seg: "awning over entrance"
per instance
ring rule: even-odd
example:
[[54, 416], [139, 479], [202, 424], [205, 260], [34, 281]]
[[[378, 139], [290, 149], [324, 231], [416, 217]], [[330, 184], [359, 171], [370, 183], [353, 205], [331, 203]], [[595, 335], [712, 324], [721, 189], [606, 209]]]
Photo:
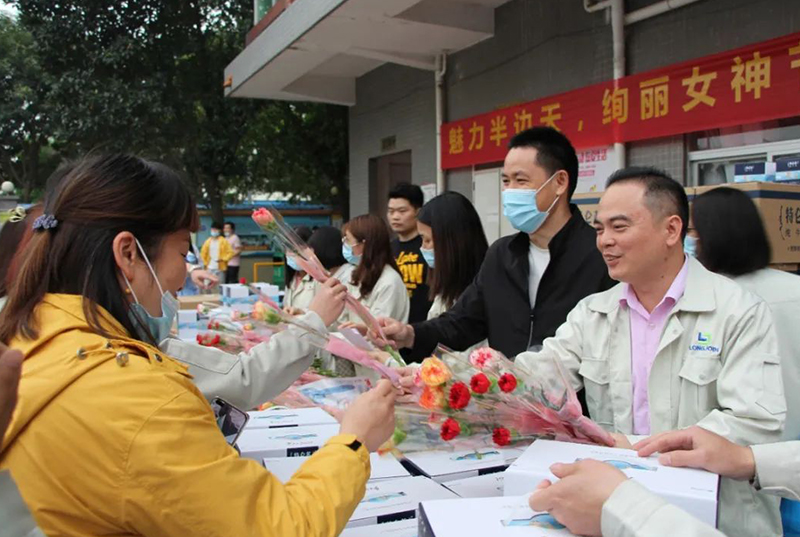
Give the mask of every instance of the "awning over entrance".
[[296, 0], [254, 39], [226, 68], [225, 80], [230, 82], [225, 95], [234, 97], [313, 101], [347, 105], [355, 104], [355, 79], [385, 63], [393, 63], [432, 71], [436, 69], [436, 56], [443, 52], [454, 52], [471, 46], [492, 36], [494, 28], [494, 9], [509, 0]]

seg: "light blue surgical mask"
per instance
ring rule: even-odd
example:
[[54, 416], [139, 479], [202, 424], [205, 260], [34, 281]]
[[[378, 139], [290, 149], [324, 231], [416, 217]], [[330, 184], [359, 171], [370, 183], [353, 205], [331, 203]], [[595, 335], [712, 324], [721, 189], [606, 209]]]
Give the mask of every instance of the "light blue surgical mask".
[[539, 211], [536, 198], [538, 192], [542, 190], [557, 174], [553, 174], [539, 189], [507, 189], [502, 192], [502, 199], [504, 214], [509, 220], [513, 227], [518, 230], [528, 234], [533, 233], [538, 230], [545, 221], [560, 196], [555, 199], [549, 208], [545, 211]]
[[220, 236], [220, 232], [215, 230], [212, 230], [210, 233], [211, 237], [213, 237], [215, 238]]
[[343, 242], [342, 247], [342, 254], [346, 261], [352, 265], [356, 266], [360, 263], [362, 256], [354, 254], [352, 246], [346, 242]]
[[425, 261], [430, 268], [434, 268], [434, 264], [435, 258], [434, 253], [434, 249], [430, 249], [420, 248], [420, 251]]
[[685, 254], [691, 257], [697, 257], [697, 250], [698, 238], [688, 235], [684, 238], [684, 250]]
[[136, 303], [130, 305], [129, 315], [136, 329], [137, 334], [141, 340], [149, 342], [151, 334], [156, 340], [156, 346], [165, 340], [169, 335], [179, 309], [179, 301], [170, 293], [164, 291], [148, 258], [137, 238], [136, 243], [162, 295], [161, 300], [161, 316], [153, 316], [140, 304], [138, 298], [123, 272], [123, 277]]
[[287, 256], [286, 259], [286, 264], [295, 271], [298, 272], [302, 272], [302, 269], [300, 268], [296, 262], [295, 258], [292, 256]]

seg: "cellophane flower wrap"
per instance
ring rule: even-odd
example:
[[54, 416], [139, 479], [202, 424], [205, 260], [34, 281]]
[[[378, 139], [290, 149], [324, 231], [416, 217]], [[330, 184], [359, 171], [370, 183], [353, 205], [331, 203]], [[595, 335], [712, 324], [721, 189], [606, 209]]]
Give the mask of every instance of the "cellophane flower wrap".
[[341, 357], [368, 368], [376, 371], [396, 384], [399, 384], [399, 374], [391, 367], [385, 364], [381, 359], [379, 353], [371, 353], [357, 347], [344, 339], [333, 336], [326, 332], [322, 333], [296, 317], [284, 312], [274, 301], [254, 287], [250, 286], [251, 291], [259, 295], [261, 301], [254, 306], [253, 315], [258, 319], [277, 321], [279, 318], [283, 323], [295, 325], [310, 336], [308, 341], [317, 348], [327, 351], [336, 356]]
[[419, 391], [414, 403], [397, 406], [397, 429], [387, 449], [397, 449], [402, 452], [441, 448], [472, 449], [488, 446], [504, 447], [528, 443], [538, 437], [612, 446], [615, 442], [608, 433], [582, 414], [581, 406], [558, 358], [538, 364], [535, 374], [512, 362], [499, 352], [487, 347], [477, 349], [468, 354], [455, 352], [440, 346], [433, 357], [425, 359], [417, 371], [414, 382]]
[[[285, 252], [292, 252], [295, 256], [295, 260], [302, 270], [320, 283], [324, 283], [331, 275], [318, 259], [314, 252], [283, 219], [279, 212], [271, 208], [261, 208], [253, 211], [252, 220], [282, 247]], [[377, 320], [365, 306], [348, 292], [346, 296], [346, 305], [373, 331], [387, 341]], [[395, 359], [402, 360], [392, 348], [386, 348], [385, 351], [395, 355]]]

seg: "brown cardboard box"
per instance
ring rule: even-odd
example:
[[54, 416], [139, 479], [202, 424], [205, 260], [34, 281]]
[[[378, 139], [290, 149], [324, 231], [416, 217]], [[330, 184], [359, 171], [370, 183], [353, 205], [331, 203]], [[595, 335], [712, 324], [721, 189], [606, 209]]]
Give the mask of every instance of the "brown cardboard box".
[[597, 208], [603, 192], [594, 192], [592, 193], [574, 194], [572, 198], [572, 203], [576, 204], [585, 219], [589, 224], [593, 224], [595, 218], [597, 213]]
[[[749, 182], [699, 187], [689, 187], [685, 189], [691, 203], [695, 196], [721, 186], [736, 188], [745, 192], [752, 198], [762, 216], [772, 250], [771, 265], [775, 268], [794, 271], [800, 262], [800, 185], [760, 182]], [[602, 193], [575, 194], [572, 201], [578, 206], [587, 222], [592, 223], [597, 213], [597, 208]]]
[[[719, 186], [727, 186], [744, 191], [754, 202], [762, 217], [772, 250], [771, 264], [777, 268], [790, 268], [800, 262], [800, 185], [762, 182], [750, 182], [700, 187], [695, 188], [695, 195], [699, 195]], [[786, 267], [780, 267], [776, 265], [789, 265]]]
[[217, 294], [211, 294], [207, 295], [199, 294], [201, 295], [181, 296], [178, 297], [181, 310], [187, 310], [196, 309], [199, 304], [206, 303], [221, 305], [221, 295]]

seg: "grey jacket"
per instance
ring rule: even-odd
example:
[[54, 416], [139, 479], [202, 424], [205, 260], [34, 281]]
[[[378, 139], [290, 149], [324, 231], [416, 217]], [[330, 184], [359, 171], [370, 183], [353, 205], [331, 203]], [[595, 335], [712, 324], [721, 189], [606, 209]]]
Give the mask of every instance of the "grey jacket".
[[[660, 537], [664, 535], [679, 535], [683, 537], [724, 537], [723, 533], [699, 521], [681, 509], [669, 503], [632, 480], [629, 480], [618, 487], [602, 508], [602, 536], [607, 537]], [[800, 500], [800, 441], [752, 446], [756, 464], [756, 469], [762, 493], [771, 494], [795, 500]]]
[[[730, 279], [710, 272], [691, 257], [685, 292], [675, 305], [667, 320], [649, 378], [650, 425], [652, 434], [698, 425], [741, 445], [762, 444], [781, 441], [786, 415], [786, 406], [777, 340], [768, 306], [757, 296], [744, 290]], [[579, 303], [553, 337], [545, 340], [541, 352], [520, 354], [515, 361], [535, 375], [548, 375], [555, 356], [563, 363], [568, 379], [576, 389], [584, 388], [590, 417], [604, 428], [625, 434], [632, 434], [632, 407], [630, 324], [628, 310], [620, 305], [623, 286], [619, 285], [610, 290], [587, 297]], [[720, 489], [720, 527], [730, 536], [781, 536], [782, 532], [778, 500], [755, 492], [745, 483], [723, 478]]]
[[[295, 326], [290, 327], [275, 335], [267, 342], [258, 345], [246, 353], [232, 355], [215, 348], [202, 346], [175, 338], [167, 338], [159, 346], [164, 353], [187, 365], [196, 385], [208, 400], [219, 397], [244, 410], [249, 410], [271, 399], [286, 390], [312, 363], [317, 349], [309, 341], [311, 336]], [[309, 312], [297, 318], [326, 335], [328, 331], [321, 318], [314, 312]]]
[[44, 537], [44, 534], [40, 531], [21, 497], [9, 471], [2, 471], [0, 475], [0, 537]]

